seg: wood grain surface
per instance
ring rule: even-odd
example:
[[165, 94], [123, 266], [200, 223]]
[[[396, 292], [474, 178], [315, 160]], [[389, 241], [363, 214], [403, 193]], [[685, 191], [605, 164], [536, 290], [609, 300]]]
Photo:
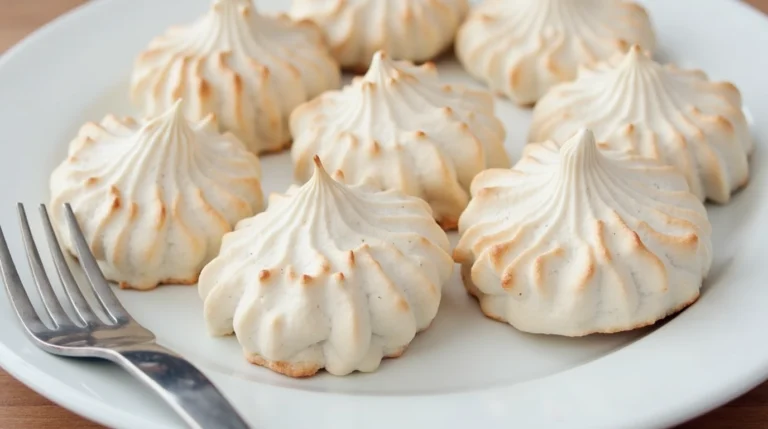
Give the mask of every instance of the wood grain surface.
[[[0, 369], [0, 429], [55, 429], [68, 428], [89, 429], [102, 427], [78, 416], [52, 403], [17, 381]], [[0, 0], [0, 54], [34, 30], [64, 12], [86, 2], [88, 0]], [[768, 382], [728, 404], [676, 429], [768, 429]], [[767, 13], [768, 13], [768, 0], [746, 0]]]

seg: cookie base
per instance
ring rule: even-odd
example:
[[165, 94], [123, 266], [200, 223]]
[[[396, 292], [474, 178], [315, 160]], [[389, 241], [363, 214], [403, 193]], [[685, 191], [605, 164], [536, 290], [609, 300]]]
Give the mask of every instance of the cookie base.
[[256, 155], [259, 156], [266, 156], [278, 154], [290, 148], [292, 144], [292, 139], [290, 139], [279, 146], [275, 148], [272, 148], [259, 151]]
[[611, 334], [630, 331], [647, 327], [663, 321], [679, 313], [695, 303], [700, 296], [700, 292], [695, 295], [692, 299], [675, 307], [664, 315], [628, 326], [616, 328], [588, 331], [576, 334], [556, 334], [536, 332], [530, 332], [512, 325], [509, 321], [498, 315], [490, 313], [483, 307], [481, 300], [482, 293], [476, 286], [471, 279], [471, 265], [466, 265], [462, 264], [461, 272], [462, 282], [468, 294], [475, 298], [480, 305], [480, 310], [486, 317], [495, 321], [507, 324], [523, 332], [542, 335], [552, 335], [568, 337], [582, 337], [595, 334]]
[[[116, 283], [119, 288], [123, 290], [151, 291], [162, 285], [171, 285], [192, 286], [199, 282], [199, 272], [193, 278], [185, 279], [165, 279], [158, 282], [154, 285], [147, 287], [138, 287], [129, 283], [129, 282], [113, 279], [104, 274], [105, 279], [109, 282]], [[68, 252], [73, 259], [80, 265], [80, 261], [76, 254], [68, 250]]]
[[[282, 361], [270, 361], [257, 354], [246, 353], [245, 356], [248, 362], [255, 365], [264, 367], [280, 374], [294, 378], [307, 378], [316, 375], [323, 367], [317, 364], [307, 362], [293, 363]], [[393, 359], [401, 357], [408, 347], [407, 345], [386, 356], [382, 359]]]

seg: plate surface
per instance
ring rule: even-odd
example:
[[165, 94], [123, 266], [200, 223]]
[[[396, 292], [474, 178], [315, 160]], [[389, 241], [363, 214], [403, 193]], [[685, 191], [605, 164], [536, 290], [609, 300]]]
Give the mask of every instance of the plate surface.
[[[310, 380], [292, 380], [246, 363], [234, 338], [214, 339], [205, 334], [200, 303], [195, 287], [164, 287], [150, 293], [119, 291], [119, 298], [139, 321], [155, 331], [160, 342], [183, 354], [206, 371], [256, 428], [367, 428], [476, 427], [647, 428], [672, 425], [725, 402], [768, 378], [768, 343], [764, 334], [768, 324], [765, 252], [768, 233], [767, 173], [765, 168], [754, 170], [751, 184], [726, 207], [708, 207], [714, 227], [715, 262], [699, 303], [661, 326], [625, 334], [572, 339], [528, 335], [484, 318], [455, 275], [445, 289], [440, 312], [431, 329], [418, 336], [403, 358], [385, 361], [378, 372], [337, 378], [324, 373]], [[18, 265], [25, 264], [13, 203], [20, 201], [33, 205], [48, 201], [48, 176], [66, 153], [66, 147], [80, 125], [109, 113], [135, 114], [126, 99], [127, 83], [133, 59], [152, 37], [172, 24], [188, 22], [208, 8], [209, 0], [102, 0], [88, 4], [50, 24], [0, 58], [0, 221]], [[712, 78], [732, 80], [742, 91], [749, 116], [759, 120], [751, 127], [758, 146], [751, 165], [764, 167], [768, 111], [768, 81], [764, 77], [768, 56], [755, 54], [751, 47], [768, 45], [768, 20], [744, 4], [726, 0], [646, 0], [661, 43], [658, 58], [707, 71]], [[60, 359], [38, 350], [21, 334], [4, 294], [0, 294], [0, 365], [35, 390], [66, 407], [111, 427], [180, 428], [181, 422], [143, 387], [111, 364]], [[507, 148], [517, 160], [527, 133], [531, 113], [499, 99], [498, 112], [508, 130]], [[289, 155], [262, 156], [264, 192], [282, 192], [291, 182]], [[444, 80], [475, 85], [453, 60], [437, 63]], [[259, 0], [261, 10], [278, 10], [287, 6], [288, 0]], [[31, 286], [31, 277], [22, 266], [22, 279]]]

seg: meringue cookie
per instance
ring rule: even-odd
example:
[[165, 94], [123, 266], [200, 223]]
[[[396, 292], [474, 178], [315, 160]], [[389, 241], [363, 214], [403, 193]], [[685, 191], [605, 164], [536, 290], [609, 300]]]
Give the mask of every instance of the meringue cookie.
[[461, 265], [466, 288], [478, 298], [483, 312], [490, 318], [506, 322], [525, 332], [572, 336], [623, 331], [649, 325], [692, 304], [698, 298], [700, 288], [712, 262], [711, 227], [703, 204], [689, 191], [684, 178], [672, 167], [630, 153], [599, 150], [590, 131], [581, 130], [559, 149], [555, 142], [528, 145], [520, 162], [512, 170], [487, 170], [475, 179], [472, 189], [474, 198], [460, 220], [461, 239], [453, 255]]
[[535, 104], [553, 85], [574, 79], [580, 66], [593, 64], [625, 51], [631, 44], [639, 44], [649, 51], [655, 48], [655, 36], [648, 16], [644, 8], [634, 3], [621, 0], [487, 0], [472, 11], [458, 33], [456, 41], [457, 56], [469, 73], [519, 104]]
[[295, 137], [292, 153], [297, 181], [306, 181], [312, 173], [312, 157], [317, 153], [330, 171], [340, 171], [349, 183], [366, 183], [380, 189], [396, 189], [425, 200], [430, 204], [439, 223], [446, 229], [455, 228], [459, 216], [468, 203], [468, 190], [474, 175], [489, 167], [509, 167], [509, 161], [503, 145], [505, 133], [502, 123], [495, 117], [493, 97], [488, 93], [440, 83], [434, 65], [428, 64], [418, 67], [409, 62], [393, 60], [380, 51], [375, 55], [369, 72], [340, 91], [330, 91], [296, 109], [291, 117], [291, 131]]
[[179, 98], [186, 99], [186, 117], [200, 119], [211, 113], [216, 113], [222, 129], [236, 134], [253, 153], [279, 151], [291, 142], [286, 119], [295, 107], [327, 90], [340, 86], [340, 69], [328, 53], [320, 30], [311, 22], [293, 22], [285, 16], [264, 16], [257, 13], [250, 0], [214, 0], [212, 8], [206, 15], [190, 25], [172, 28], [164, 35], [154, 39], [136, 61], [132, 77], [131, 92], [134, 102], [152, 116], [162, 113]]
[[703, 200], [707, 198], [719, 203], [728, 203], [732, 192], [745, 185], [749, 178], [748, 155], [752, 152], [753, 144], [746, 119], [743, 113], [740, 93], [732, 84], [724, 82], [710, 82], [701, 71], [686, 71], [658, 64], [644, 54], [638, 45], [625, 54], [592, 70], [584, 70], [574, 82], [557, 86], [538, 103], [534, 111], [530, 137], [531, 141], [553, 140], [562, 142], [582, 126], [593, 128], [598, 140], [618, 149], [631, 149], [646, 157], [651, 157], [675, 166], [684, 174], [693, 193]]
[[322, 368], [335, 375], [345, 375], [357, 370], [367, 372], [375, 371], [384, 357], [399, 357], [417, 333], [427, 328], [436, 315], [441, 297], [441, 288], [453, 271], [448, 238], [433, 219], [428, 204], [395, 191], [375, 192], [360, 186], [353, 187], [334, 181], [323, 169], [319, 159], [315, 157], [316, 169], [311, 180], [300, 188], [292, 187], [286, 195], [272, 195], [267, 211], [239, 223], [235, 231], [225, 236], [219, 256], [205, 267], [200, 277], [199, 291], [204, 303], [204, 316], [210, 332], [215, 335], [236, 334], [249, 361], [292, 377], [312, 376]]
[[217, 253], [223, 235], [231, 230], [237, 221], [261, 211], [263, 207], [259, 160], [232, 134], [220, 135], [212, 116], [200, 122], [188, 122], [182, 115], [182, 108], [178, 102], [164, 115], [146, 122], [107, 116], [100, 124], [88, 123], [82, 127], [76, 139], [71, 142], [67, 158], [51, 175], [51, 216], [66, 249], [75, 254], [63, 212], [63, 203], [70, 203], [94, 255], [107, 279], [119, 283], [121, 287], [148, 290], [160, 284], [191, 284], [196, 282], [200, 271]]
[[366, 70], [374, 53], [380, 50], [385, 50], [396, 59], [423, 62], [432, 59], [448, 48], [453, 41], [457, 29], [463, 20], [469, 8], [468, 0], [293, 0], [291, 14], [294, 18], [313, 20], [324, 30], [334, 56], [344, 68], [360, 71]]

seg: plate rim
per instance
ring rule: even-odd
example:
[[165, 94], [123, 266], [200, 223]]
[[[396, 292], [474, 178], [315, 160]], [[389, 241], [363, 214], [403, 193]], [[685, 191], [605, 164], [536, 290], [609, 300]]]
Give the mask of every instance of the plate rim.
[[[58, 378], [50, 377], [36, 366], [26, 364], [20, 356], [0, 341], [0, 366], [9, 374], [39, 394], [57, 404], [86, 418], [111, 427], [129, 427], [166, 428], [170, 427], [124, 411], [120, 407], [100, 401], [92, 401], [79, 391], [64, 385]], [[657, 415], [652, 421], [648, 419], [637, 423], [637, 427], [655, 427], [659, 425], [676, 424], [680, 423], [721, 405], [759, 385], [768, 378], [768, 353], [763, 358], [761, 367], [749, 373], [744, 371], [741, 378], [731, 378], [728, 385], [719, 385], [717, 393], [703, 397], [667, 409], [665, 415]], [[102, 8], [109, 8], [111, 4], [126, 0], [101, 0], [82, 4], [68, 11], [40, 27], [4, 52], [0, 58], [0, 74], [6, 64], [12, 62], [19, 53], [75, 20], [82, 19]], [[710, 4], [718, 4], [732, 9], [739, 14], [758, 15], [764, 26], [768, 25], [768, 17], [753, 6], [737, 0], [710, 0]], [[611, 355], [610, 354], [583, 365], [542, 378], [553, 378], [565, 373], [570, 374], [583, 371], [584, 367], [592, 367]], [[349, 397], [345, 394], [325, 393], [326, 398], [341, 397]], [[518, 384], [522, 386], [538, 380]], [[488, 391], [502, 390], [505, 388], [495, 388]], [[452, 396], [463, 396], [463, 394], [448, 394]], [[758, 371], [760, 376], [754, 377]], [[59, 387], [52, 389], [52, 385]]]
[[[0, 367], [9, 375], [49, 401], [80, 416], [109, 427], [127, 427], [128, 422], [132, 426], [139, 424], [148, 429], [164, 428], [151, 421], [137, 417], [118, 408], [105, 405], [101, 402], [91, 401], [80, 392], [65, 386], [56, 378], [49, 377], [36, 367], [24, 365], [19, 356], [0, 341]], [[81, 19], [82, 15], [91, 13], [95, 9], [120, 0], [101, 0], [80, 4], [65, 12], [37, 28], [0, 54], [0, 71], [4, 68], [6, 64], [13, 61], [17, 54], [59, 28], [67, 24], [70, 20]], [[51, 384], [59, 385], [60, 389], [51, 389]], [[22, 329], [16, 320], [16, 325], [13, 329]]]

